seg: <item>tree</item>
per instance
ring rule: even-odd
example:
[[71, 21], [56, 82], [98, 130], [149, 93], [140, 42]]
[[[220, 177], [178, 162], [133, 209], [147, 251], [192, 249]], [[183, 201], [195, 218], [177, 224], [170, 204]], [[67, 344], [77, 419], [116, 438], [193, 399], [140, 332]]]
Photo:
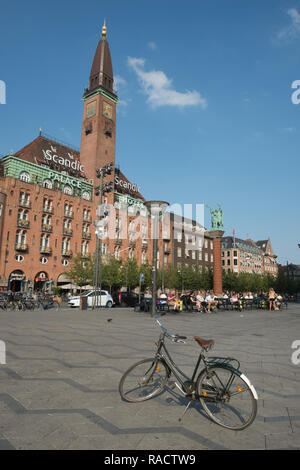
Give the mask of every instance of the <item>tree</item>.
[[126, 286], [129, 291], [134, 289], [135, 288], [139, 285], [139, 271], [136, 259], [127, 259], [126, 263], [122, 265], [121, 271], [121, 275], [120, 277], [122, 281], [123, 286]]
[[107, 286], [109, 289], [110, 293], [112, 292], [112, 288], [116, 288], [120, 287], [122, 283], [121, 280], [121, 268], [120, 270], [121, 263], [120, 261], [111, 256], [105, 264], [102, 264], [102, 284], [103, 286]]
[[81, 287], [88, 284], [92, 283], [93, 279], [93, 260], [90, 256], [88, 257], [84, 257], [79, 253], [71, 260], [70, 267], [65, 273], [71, 278], [72, 282]]

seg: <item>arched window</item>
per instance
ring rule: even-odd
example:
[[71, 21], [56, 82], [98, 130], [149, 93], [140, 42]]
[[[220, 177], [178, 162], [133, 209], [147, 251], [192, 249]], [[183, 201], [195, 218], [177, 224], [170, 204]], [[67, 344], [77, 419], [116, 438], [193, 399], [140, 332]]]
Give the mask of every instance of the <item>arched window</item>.
[[22, 181], [26, 182], [30, 182], [30, 174], [28, 172], [24, 171], [22, 171], [19, 176], [19, 179]]
[[65, 185], [63, 191], [65, 194], [72, 195], [73, 193], [72, 187], [68, 185]]
[[49, 179], [44, 179], [43, 183], [43, 187], [47, 188], [48, 189], [52, 189], [53, 185], [51, 180]]
[[118, 246], [116, 246], [114, 250], [114, 255], [115, 259], [119, 260], [120, 252], [120, 247]]
[[86, 200], [90, 200], [91, 199], [90, 194], [88, 191], [83, 191], [82, 196], [82, 198]]

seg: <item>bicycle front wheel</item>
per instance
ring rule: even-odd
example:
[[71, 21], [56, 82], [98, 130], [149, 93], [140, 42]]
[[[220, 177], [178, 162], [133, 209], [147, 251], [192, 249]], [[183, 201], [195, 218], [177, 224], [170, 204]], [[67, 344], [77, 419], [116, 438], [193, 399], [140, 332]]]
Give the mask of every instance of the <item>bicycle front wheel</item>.
[[164, 362], [155, 358], [147, 359], [140, 361], [132, 366], [123, 375], [119, 384], [119, 393], [123, 399], [129, 402], [140, 402], [151, 398], [160, 393], [166, 384], [169, 376], [168, 368]]
[[244, 429], [252, 423], [256, 416], [257, 410], [257, 393], [246, 376], [236, 369], [220, 365], [216, 365], [202, 372], [199, 377], [197, 383], [197, 389], [200, 401], [204, 409], [213, 421], [226, 428], [234, 430], [240, 430]]

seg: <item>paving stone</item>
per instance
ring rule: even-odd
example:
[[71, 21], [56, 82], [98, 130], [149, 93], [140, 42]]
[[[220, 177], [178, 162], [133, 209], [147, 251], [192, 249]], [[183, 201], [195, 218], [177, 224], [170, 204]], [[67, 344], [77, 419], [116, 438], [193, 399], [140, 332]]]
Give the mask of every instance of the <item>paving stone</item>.
[[175, 360], [186, 373], [192, 374], [200, 349], [193, 339], [194, 335], [215, 338], [215, 346], [210, 356], [231, 356], [239, 359], [242, 370], [256, 387], [259, 397], [257, 419], [245, 431], [235, 432], [222, 428], [208, 418], [199, 403], [193, 406], [179, 422], [188, 400], [168, 388], [160, 395], [144, 403], [129, 404], [121, 400], [118, 390], [119, 380], [127, 368], [140, 359], [153, 356], [157, 339], [160, 331], [151, 315], [137, 313], [130, 309], [113, 309], [94, 312], [63, 309], [58, 312], [0, 312], [1, 340], [6, 341], [7, 364], [0, 366], [0, 449], [104, 449], [111, 450], [134, 449], [149, 450], [153, 449], [184, 450], [213, 449], [299, 449], [300, 415], [299, 401], [300, 393], [299, 367], [291, 363], [291, 345], [300, 330], [300, 305], [291, 304], [286, 312], [251, 311], [247, 312], [224, 312], [208, 316], [191, 313], [168, 314], [161, 319], [169, 331], [188, 336], [187, 344], [168, 343], [168, 347]]

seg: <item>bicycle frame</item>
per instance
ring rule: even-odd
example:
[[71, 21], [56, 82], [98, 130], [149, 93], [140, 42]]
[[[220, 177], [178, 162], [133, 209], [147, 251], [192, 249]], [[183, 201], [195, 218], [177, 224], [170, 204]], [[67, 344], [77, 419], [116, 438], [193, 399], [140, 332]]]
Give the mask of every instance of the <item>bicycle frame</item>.
[[[194, 387], [195, 383], [195, 378], [200, 365], [201, 361], [203, 361], [207, 370], [208, 364], [202, 351], [200, 353], [193, 372], [192, 377], [188, 377], [175, 363], [170, 354], [165, 344], [165, 338], [166, 334], [164, 333], [160, 335], [159, 340], [157, 344], [157, 351], [155, 355], [156, 358], [163, 360], [167, 367], [170, 372], [174, 374], [175, 377], [179, 382], [182, 388], [181, 392], [186, 395], [193, 392], [189, 392], [185, 389], [184, 391], [186, 382], [187, 382]], [[186, 380], [182, 380], [183, 376]], [[161, 352], [164, 351], [165, 355]]]
[[[167, 335], [167, 333], [162, 333], [159, 338], [159, 341], [155, 344], [157, 344], [157, 350], [155, 356], [158, 359], [162, 360], [166, 365], [170, 376], [172, 372], [178, 381], [182, 388], [178, 387], [178, 383], [176, 385], [179, 389], [185, 396], [194, 395], [194, 398], [205, 397], [196, 393], [195, 387], [196, 383], [195, 379], [200, 366], [202, 360], [204, 364], [204, 368], [199, 372], [198, 377], [205, 369], [207, 373], [210, 366], [214, 366], [219, 364], [227, 367], [232, 370], [239, 370], [240, 364], [238, 360], [233, 358], [227, 357], [213, 357], [206, 359], [202, 349], [200, 353], [193, 372], [192, 377], [188, 377], [175, 363], [170, 354], [165, 344], [165, 338]], [[236, 361], [238, 367], [233, 367], [229, 362]], [[186, 388], [186, 384], [190, 388], [188, 389]], [[186, 380], [181, 379], [183, 376]], [[227, 389], [228, 383], [226, 387]]]

